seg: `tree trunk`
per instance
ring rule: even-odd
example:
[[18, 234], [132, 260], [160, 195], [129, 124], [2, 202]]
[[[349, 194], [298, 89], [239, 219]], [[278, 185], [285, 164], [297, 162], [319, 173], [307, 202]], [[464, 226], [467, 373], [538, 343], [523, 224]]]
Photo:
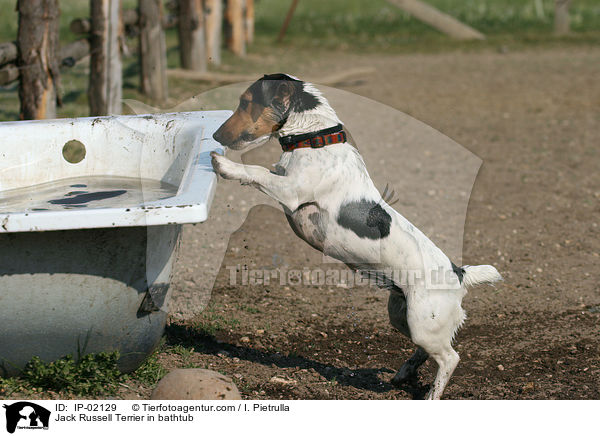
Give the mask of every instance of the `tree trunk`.
[[206, 53], [208, 61], [209, 62], [216, 65], [221, 65], [221, 48], [222, 38], [223, 4], [222, 0], [205, 0], [205, 20], [206, 42]]
[[205, 37], [204, 20], [204, 14], [202, 0], [179, 0], [179, 23], [178, 27], [179, 35], [180, 57], [182, 68], [197, 71], [206, 71], [206, 65]]
[[20, 119], [56, 118], [57, 90], [60, 85], [60, 79], [57, 55], [59, 43], [58, 39], [59, 11], [57, 0], [18, 0], [17, 9], [19, 14], [17, 43], [18, 47], [17, 65], [20, 70], [19, 96], [21, 104]]
[[559, 35], [565, 35], [570, 32], [570, 28], [569, 7], [572, 0], [555, 0], [554, 34]]
[[233, 53], [239, 56], [245, 56], [246, 52], [246, 46], [245, 41], [246, 39], [244, 13], [245, 5], [245, 0], [227, 0], [225, 16], [225, 25], [227, 46]]
[[[86, 34], [90, 33], [91, 29], [91, 20], [87, 18], [76, 18], [71, 21], [69, 27], [70, 31], [76, 34]], [[123, 25], [137, 25], [139, 17], [137, 11], [132, 9], [122, 10], [121, 17]]]
[[122, 67], [119, 41], [122, 30], [120, 19], [120, 0], [91, 0], [91, 25], [90, 48], [91, 53], [90, 72], [90, 79], [88, 92], [90, 111], [91, 116], [121, 113], [122, 87]]
[[162, 6], [160, 0], [139, 0], [140, 22], [140, 53], [141, 75], [141, 91], [151, 98], [152, 102], [156, 104], [161, 104], [166, 101], [168, 94], [168, 85], [166, 71], [167, 67], [166, 56], [166, 45], [164, 32], [162, 26]]
[[419, 0], [386, 0], [390, 3], [409, 13], [418, 19], [428, 24], [443, 33], [458, 39], [468, 40], [477, 39], [482, 40], [486, 37], [476, 30], [465, 24], [429, 5]]

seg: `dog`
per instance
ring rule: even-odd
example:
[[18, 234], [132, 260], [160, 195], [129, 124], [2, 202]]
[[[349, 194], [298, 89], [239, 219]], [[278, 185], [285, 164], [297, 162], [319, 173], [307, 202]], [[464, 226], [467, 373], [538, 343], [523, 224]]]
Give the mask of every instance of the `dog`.
[[[391, 324], [415, 343], [417, 349], [391, 380], [397, 387], [416, 375], [418, 368], [431, 356], [438, 365], [438, 371], [426, 399], [439, 399], [459, 361], [459, 356], [452, 346], [454, 336], [466, 318], [461, 302], [469, 287], [483, 283], [493, 283], [503, 278], [492, 265], [457, 267], [433, 242], [386, 202], [370, 178], [364, 162], [356, 148], [349, 144], [342, 123], [327, 100], [315, 86], [290, 75], [279, 73], [264, 76], [251, 85], [241, 96], [237, 109], [213, 135], [214, 139], [228, 148], [240, 150], [252, 145], [262, 144], [272, 137], [278, 137], [283, 152], [273, 172], [259, 166], [236, 163], [215, 152], [211, 153], [213, 168], [221, 177], [253, 186], [280, 203], [294, 232], [314, 248], [343, 262], [354, 270], [379, 278], [383, 286], [389, 290], [388, 311]], [[401, 281], [395, 271], [411, 272], [415, 280]], [[440, 283], [428, 279], [434, 273], [445, 280]]]

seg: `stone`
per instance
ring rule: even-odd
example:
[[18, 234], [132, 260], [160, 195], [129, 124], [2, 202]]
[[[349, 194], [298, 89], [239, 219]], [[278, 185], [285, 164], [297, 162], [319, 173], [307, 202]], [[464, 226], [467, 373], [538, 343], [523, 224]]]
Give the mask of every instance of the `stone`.
[[154, 390], [150, 399], [155, 400], [240, 400], [241, 396], [236, 386], [230, 378], [211, 370], [192, 368], [186, 369], [177, 369], [172, 371], [162, 378]]
[[271, 383], [283, 385], [292, 385], [297, 383], [297, 381], [295, 380], [289, 380], [281, 377], [275, 376], [273, 376], [270, 380]]

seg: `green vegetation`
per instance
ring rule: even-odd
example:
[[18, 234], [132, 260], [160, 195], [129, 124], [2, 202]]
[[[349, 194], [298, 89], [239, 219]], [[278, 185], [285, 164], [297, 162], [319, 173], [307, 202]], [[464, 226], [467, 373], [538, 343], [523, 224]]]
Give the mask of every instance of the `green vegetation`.
[[188, 368], [194, 366], [192, 361], [195, 351], [193, 347], [186, 347], [180, 344], [178, 344], [166, 350], [168, 353], [180, 356], [181, 358], [181, 367]]
[[[299, 45], [308, 44], [319, 47], [346, 44], [350, 47], [374, 43], [388, 46], [400, 43], [407, 43], [424, 37], [430, 39], [438, 33], [384, 0], [303, 0], [299, 3], [287, 35], [287, 40]], [[511, 35], [516, 38], [529, 36], [534, 34], [551, 36], [555, 0], [424, 0], [432, 5], [490, 36]], [[277, 35], [290, 4], [290, 0], [256, 0], [256, 33], [260, 43], [262, 39], [273, 41]], [[596, 0], [573, 0], [570, 8], [572, 30], [577, 33], [596, 32], [600, 31], [600, 3]], [[64, 43], [78, 38], [68, 30], [71, 19], [88, 16], [89, 2], [78, 0], [60, 0], [60, 38]], [[0, 0], [3, 13], [0, 17], [0, 41], [15, 40], [17, 31], [17, 14], [15, 10], [16, 0]], [[123, 0], [124, 8], [134, 8], [137, 0]]]
[[[159, 380], [166, 375], [168, 371], [159, 361], [158, 354], [166, 349], [163, 344], [134, 372], [130, 374], [122, 374], [117, 367], [120, 352], [89, 354], [83, 356], [77, 360], [70, 355], [50, 363], [46, 363], [35, 357], [27, 364], [19, 377], [9, 378], [0, 378], [0, 398], [9, 396], [17, 392], [21, 397], [36, 396], [40, 394], [59, 393], [61, 397], [65, 395], [79, 397], [105, 397], [115, 395], [124, 382], [131, 381], [139, 383], [148, 387], [154, 387]], [[184, 363], [191, 359], [193, 351], [180, 346], [167, 349], [168, 351], [181, 355]]]
[[[80, 18], [89, 16], [89, 1], [83, 0], [59, 0], [60, 14], [60, 38], [62, 42], [70, 42], [79, 38], [80, 36], [73, 34], [69, 29], [70, 22], [76, 18]], [[16, 39], [18, 24], [18, 15], [16, 9], [17, 0], [0, 0], [0, 7], [2, 11], [0, 15], [0, 42], [12, 41]], [[123, 7], [128, 8], [133, 8], [137, 5], [137, 0], [122, 0]]]
[[217, 307], [211, 305], [205, 309], [199, 317], [194, 323], [192, 327], [195, 329], [196, 333], [202, 335], [213, 336], [220, 331], [233, 328], [240, 324], [239, 320], [233, 318], [229, 319], [220, 314], [220, 312]]
[[126, 377], [136, 380], [145, 385], [152, 387], [163, 377], [168, 373], [167, 369], [158, 361], [158, 349], [133, 373]]
[[[445, 48], [446, 37], [384, 0], [330, 0], [326, 1], [306, 0], [299, 3], [286, 37], [286, 44], [297, 46], [378, 50], [387, 49], [408, 49], [409, 44], [418, 49], [422, 49], [423, 44], [441, 43]], [[499, 38], [520, 41], [555, 39], [552, 35], [554, 8], [554, 0], [425, 0], [430, 4], [484, 33], [492, 40]], [[600, 38], [600, 3], [596, 0], [574, 0], [570, 9], [571, 25], [575, 38]], [[273, 0], [260, 0], [256, 10], [256, 28], [258, 38], [273, 41], [278, 32], [289, 5], [289, 1]]]
[[252, 314], [256, 314], [260, 313], [260, 311], [257, 307], [244, 304], [240, 304], [236, 306], [238, 309], [246, 312]]
[[20, 378], [10, 379], [0, 379], [0, 390], [5, 395], [9, 395], [13, 392], [34, 393], [44, 391], [50, 391], [70, 394], [78, 396], [101, 396], [112, 395], [117, 391], [118, 383], [122, 376], [117, 367], [119, 356], [118, 352], [85, 355], [76, 361], [71, 354], [61, 359], [48, 363], [43, 362], [36, 356], [26, 365]]

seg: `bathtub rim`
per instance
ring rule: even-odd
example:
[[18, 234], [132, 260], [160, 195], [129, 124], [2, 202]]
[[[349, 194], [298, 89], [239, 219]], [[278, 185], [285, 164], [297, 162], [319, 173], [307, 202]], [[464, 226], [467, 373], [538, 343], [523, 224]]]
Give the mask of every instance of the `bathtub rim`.
[[[215, 151], [224, 153], [223, 147], [212, 138], [212, 133], [233, 113], [227, 109], [218, 111], [202, 111], [96, 117], [77, 118], [78, 122], [86, 121], [93, 122], [98, 119], [109, 121], [121, 118], [144, 118], [190, 116], [202, 119], [203, 128], [193, 139], [192, 151], [176, 195], [168, 198], [132, 206], [85, 209], [72, 209], [57, 211], [36, 211], [0, 212], [0, 233], [33, 232], [60, 230], [147, 226], [198, 223], [207, 219], [216, 188], [216, 176], [211, 164], [210, 152]], [[69, 123], [75, 119], [19, 121], [0, 123], [0, 126], [18, 125], [23, 127], [23, 123], [53, 123], [60, 122]]]

